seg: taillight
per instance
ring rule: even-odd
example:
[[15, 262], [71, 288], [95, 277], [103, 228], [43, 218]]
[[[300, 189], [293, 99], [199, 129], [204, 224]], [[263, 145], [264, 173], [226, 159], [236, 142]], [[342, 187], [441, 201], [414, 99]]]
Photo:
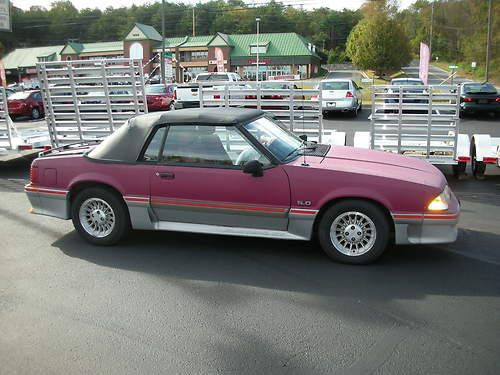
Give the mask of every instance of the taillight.
[[32, 165], [30, 169], [30, 181], [31, 183], [35, 183], [38, 182], [39, 172], [38, 167], [36, 167]]
[[51, 149], [52, 147], [50, 145], [46, 145], [41, 148], [45, 151], [46, 151]]
[[464, 97], [464, 102], [471, 102], [474, 100], [472, 98], [468, 97]]
[[19, 151], [28, 150], [29, 150], [33, 149], [33, 145], [19, 145], [18, 148]]
[[352, 98], [353, 96], [352, 92], [348, 91], [347, 90], [346, 97], [347, 98]]
[[220, 99], [221, 98], [220, 95], [214, 95], [214, 99]]
[[500, 97], [497, 97], [496, 100], [496, 102], [500, 102]]
[[483, 157], [483, 162], [486, 163], [495, 163], [497, 162], [497, 158], [495, 157]]
[[173, 99], [176, 100], [177, 100], [177, 94], [176, 90], [174, 90], [173, 95]]

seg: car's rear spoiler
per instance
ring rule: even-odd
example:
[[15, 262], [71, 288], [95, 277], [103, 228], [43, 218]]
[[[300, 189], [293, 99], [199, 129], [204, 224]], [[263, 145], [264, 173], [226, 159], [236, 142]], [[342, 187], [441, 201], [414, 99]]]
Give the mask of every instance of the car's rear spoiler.
[[78, 149], [76, 148], [87, 147], [93, 145], [98, 144], [103, 141], [102, 140], [102, 139], [95, 140], [81, 141], [73, 143], [65, 144], [65, 145], [54, 148], [48, 149], [50, 150], [43, 151], [38, 154], [39, 157], [43, 157], [48, 156], [54, 153], [56, 153], [73, 148]]

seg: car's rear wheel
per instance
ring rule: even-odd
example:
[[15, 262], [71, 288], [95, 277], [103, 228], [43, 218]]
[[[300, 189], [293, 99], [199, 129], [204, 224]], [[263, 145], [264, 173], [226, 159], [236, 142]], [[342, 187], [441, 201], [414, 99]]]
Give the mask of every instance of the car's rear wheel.
[[35, 120], [40, 118], [41, 116], [40, 110], [36, 107], [32, 109], [31, 114], [31, 118]]
[[476, 151], [476, 147], [475, 143], [472, 143], [471, 152], [471, 165], [472, 173], [475, 179], [479, 180], [483, 180], [485, 177], [486, 165], [483, 161], [479, 161], [475, 158], [477, 158]]
[[175, 110], [175, 103], [172, 101], [169, 106], [169, 110], [171, 111]]
[[387, 246], [389, 235], [389, 223], [382, 210], [372, 203], [360, 200], [347, 200], [336, 204], [328, 209], [322, 217], [318, 227], [318, 238], [322, 248], [333, 260], [353, 264], [364, 264], [372, 262], [379, 258], [382, 254]]
[[115, 194], [109, 190], [97, 187], [83, 190], [75, 197], [71, 207], [72, 220], [75, 228], [84, 239], [93, 244], [106, 246], [115, 244], [121, 240], [128, 232], [130, 228], [130, 222], [127, 210], [123, 201]]

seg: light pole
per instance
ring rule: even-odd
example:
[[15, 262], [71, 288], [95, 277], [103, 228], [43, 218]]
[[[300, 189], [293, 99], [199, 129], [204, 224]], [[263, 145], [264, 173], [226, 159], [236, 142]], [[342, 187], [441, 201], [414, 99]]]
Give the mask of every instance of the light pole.
[[165, 17], [164, 13], [165, 9], [165, 0], [162, 0], [161, 16], [162, 28], [162, 51], [160, 59], [161, 67], [161, 83], [165, 83]]
[[258, 83], [259, 79], [259, 32], [260, 18], [256, 18], [257, 36], [257, 46], [256, 63], [256, 67], [257, 71], [256, 74], [256, 80]]

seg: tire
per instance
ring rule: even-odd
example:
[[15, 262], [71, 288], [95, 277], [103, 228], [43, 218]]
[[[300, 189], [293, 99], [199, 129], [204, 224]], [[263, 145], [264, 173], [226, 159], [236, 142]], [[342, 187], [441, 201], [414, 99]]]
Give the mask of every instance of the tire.
[[[123, 239], [130, 230], [130, 221], [128, 211], [122, 199], [108, 189], [96, 187], [87, 189], [80, 191], [73, 201], [71, 207], [71, 215], [74, 227], [77, 231], [85, 240], [94, 245], [107, 246], [113, 245]], [[87, 215], [92, 212], [93, 218]]]
[[172, 101], [169, 106], [169, 111], [174, 111], [175, 109], [175, 103]]
[[[386, 249], [389, 237], [389, 224], [384, 212], [374, 204], [366, 201], [351, 199], [350, 200], [342, 201], [327, 209], [320, 221], [318, 227], [318, 239], [321, 246], [325, 253], [335, 261], [351, 264], [368, 264], [378, 259]], [[342, 229], [342, 232], [333, 231], [338, 235], [331, 237], [331, 229], [336, 228]], [[348, 224], [349, 220], [356, 220], [356, 223]], [[353, 242], [345, 238], [352, 236]], [[364, 226], [359, 225], [359, 222], [363, 222]]]
[[39, 109], [35, 107], [35, 108], [32, 109], [31, 114], [31, 119], [36, 120], [41, 118], [41, 113]]
[[486, 165], [484, 162], [476, 160], [476, 148], [475, 143], [472, 143], [471, 150], [471, 165], [472, 173], [475, 179], [479, 180], [483, 180], [485, 179], [485, 175]]
[[454, 177], [459, 179], [463, 176], [465, 175], [466, 169], [466, 162], [458, 162], [457, 164], [452, 166], [453, 171], [453, 175]]

